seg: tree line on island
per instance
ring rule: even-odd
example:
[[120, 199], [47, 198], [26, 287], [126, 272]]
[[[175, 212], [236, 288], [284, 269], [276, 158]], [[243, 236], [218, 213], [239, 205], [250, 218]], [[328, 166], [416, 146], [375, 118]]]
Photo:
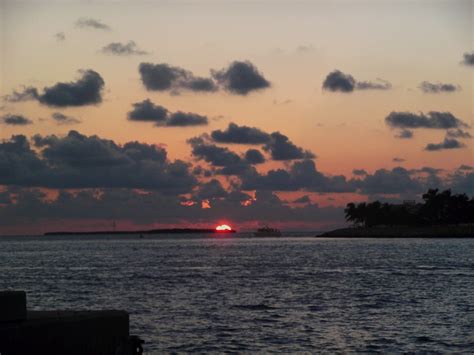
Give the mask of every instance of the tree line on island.
[[470, 198], [465, 194], [452, 194], [451, 190], [446, 190], [440, 193], [438, 189], [429, 189], [428, 192], [422, 195], [423, 203], [406, 202], [402, 204], [395, 204], [383, 203], [376, 201], [369, 203], [364, 202], [356, 204], [352, 203], [348, 203], [344, 211], [346, 220], [353, 223], [358, 226], [370, 227], [377, 226], [417, 226], [448, 225], [467, 224], [474, 223], [474, 198]]

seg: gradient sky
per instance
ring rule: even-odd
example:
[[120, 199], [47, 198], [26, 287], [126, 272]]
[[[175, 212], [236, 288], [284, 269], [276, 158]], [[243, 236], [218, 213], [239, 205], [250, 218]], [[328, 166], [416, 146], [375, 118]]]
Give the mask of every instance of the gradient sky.
[[[96, 135], [120, 145], [133, 141], [165, 147], [169, 160], [181, 159], [195, 166], [210, 167], [192, 155], [188, 139], [226, 127], [231, 123], [258, 128], [268, 133], [279, 131], [299, 147], [314, 153], [317, 170], [326, 176], [344, 175], [348, 181], [354, 178], [353, 169], [364, 169], [369, 177], [386, 168], [389, 186], [400, 186], [385, 194], [358, 187], [349, 193], [332, 191], [325, 193], [299, 188], [284, 192], [270, 189], [281, 201], [268, 203], [278, 209], [275, 220], [264, 214], [241, 212], [246, 207], [228, 207], [228, 216], [210, 211], [201, 217], [180, 212], [176, 216], [136, 217], [125, 204], [114, 216], [73, 214], [38, 213], [37, 208], [51, 208], [49, 204], [61, 191], [75, 194], [82, 189], [71, 185], [64, 189], [34, 183], [18, 185], [0, 175], [0, 188], [4, 197], [0, 202], [0, 233], [40, 233], [54, 227], [88, 229], [85, 225], [97, 228], [108, 228], [111, 218], [119, 220], [122, 227], [174, 225], [206, 225], [225, 219], [243, 228], [252, 228], [264, 221], [286, 228], [322, 228], [343, 223], [342, 207], [349, 201], [379, 198], [416, 199], [428, 187], [453, 188], [472, 187], [467, 193], [473, 194], [473, 141], [469, 138], [456, 138], [461, 148], [430, 151], [424, 149], [428, 144], [443, 142], [447, 129], [414, 129], [412, 139], [397, 139], [398, 130], [389, 128], [384, 119], [392, 112], [409, 112], [418, 115], [432, 111], [452, 114], [464, 123], [463, 133], [474, 134], [473, 83], [474, 66], [462, 63], [464, 53], [472, 53], [474, 2], [470, 1], [139, 1], [5, 1], [0, 2], [0, 72], [1, 116], [21, 115], [34, 123], [25, 125], [0, 124], [0, 139], [8, 141], [12, 135], [65, 137], [71, 129], [87, 136]], [[221, 90], [212, 93], [148, 91], [142, 83], [138, 67], [143, 62], [181, 67], [201, 77], [209, 77], [209, 70], [227, 68], [234, 61], [250, 61], [271, 84], [269, 88], [238, 95]], [[25, 87], [50, 87], [59, 82], [71, 82], [79, 79], [79, 69], [93, 69], [106, 81], [101, 103], [74, 107], [52, 107], [36, 101], [9, 102], [6, 96]], [[154, 127], [152, 123], [126, 120], [133, 104], [146, 99], [173, 111], [194, 112], [209, 119], [208, 125], [187, 127]], [[356, 90], [346, 93], [322, 90], [326, 75], [337, 69], [359, 81], [377, 82], [379, 78], [392, 84], [389, 90]], [[148, 55], [119, 55], [101, 53], [101, 48], [113, 42], [127, 43], [132, 40]], [[213, 176], [199, 176], [194, 191], [214, 177], [228, 190], [241, 190], [241, 175], [223, 176], [214, 172]], [[268, 162], [254, 167], [261, 175], [272, 169], [289, 169], [297, 160], [272, 161], [266, 152]], [[455, 92], [426, 93], [418, 88], [422, 81], [455, 85]], [[406, 190], [406, 181], [391, 175], [392, 169], [400, 166], [406, 169], [408, 178], [419, 183], [419, 189]], [[17, 196], [34, 191], [47, 193], [35, 208]], [[59, 124], [50, 118], [55, 111], [79, 119], [79, 124]], [[93, 19], [106, 25], [109, 29], [76, 26], [80, 18]], [[262, 146], [212, 143], [241, 153]], [[306, 218], [282, 217], [292, 208], [300, 208]], [[174, 199], [188, 198], [198, 205], [203, 201], [190, 193], [174, 195]], [[295, 204], [290, 201], [307, 194], [312, 203]], [[418, 173], [424, 166], [443, 170], [427, 175]], [[113, 186], [98, 185], [93, 188], [118, 194]], [[150, 189], [144, 185], [140, 193], [161, 193], [160, 188]], [[163, 209], [166, 203], [154, 201], [153, 209]], [[217, 197], [212, 209], [228, 197]], [[136, 193], [137, 186], [131, 186], [127, 193]], [[255, 190], [242, 190], [255, 198]], [[11, 168], [4, 162], [3, 169]]]

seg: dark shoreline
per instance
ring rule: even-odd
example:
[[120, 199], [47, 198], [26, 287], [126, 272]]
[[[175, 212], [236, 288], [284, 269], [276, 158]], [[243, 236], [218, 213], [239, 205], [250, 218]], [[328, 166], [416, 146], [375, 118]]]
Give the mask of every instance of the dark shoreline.
[[194, 234], [198, 233], [211, 234], [219, 234], [236, 233], [236, 230], [231, 230], [217, 231], [214, 229], [185, 228], [173, 228], [171, 229], [162, 229], [144, 230], [122, 231], [83, 231], [81, 232], [67, 231], [47, 232], [42, 235], [48, 236], [57, 235], [118, 235], [141, 234]]
[[443, 226], [429, 226], [411, 227], [407, 226], [377, 227], [355, 227], [338, 229], [317, 235], [316, 238], [474, 238], [474, 225], [445, 225]]

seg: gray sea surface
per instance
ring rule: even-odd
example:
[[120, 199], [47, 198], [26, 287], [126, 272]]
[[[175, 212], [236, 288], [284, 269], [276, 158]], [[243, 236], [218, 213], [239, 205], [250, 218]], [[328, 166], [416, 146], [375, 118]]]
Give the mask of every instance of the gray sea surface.
[[288, 352], [333, 353], [373, 352], [394, 353], [474, 353], [474, 239], [318, 239], [308, 236], [252, 239], [245, 235], [219, 236], [164, 235], [140, 237], [136, 235], [114, 236], [80, 236], [0, 237], [0, 289], [17, 289], [27, 291], [29, 309], [38, 310], [67, 309], [122, 309], [130, 312], [131, 332], [144, 339], [146, 353], [193, 352]]

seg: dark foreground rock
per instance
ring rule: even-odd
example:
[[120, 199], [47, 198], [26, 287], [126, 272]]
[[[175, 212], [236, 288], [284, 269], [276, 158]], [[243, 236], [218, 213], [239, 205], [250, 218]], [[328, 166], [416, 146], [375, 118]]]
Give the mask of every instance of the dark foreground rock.
[[26, 311], [26, 294], [21, 291], [0, 292], [0, 311], [9, 309], [8, 312], [0, 312], [0, 355], [33, 354], [47, 354], [51, 355], [60, 354], [78, 355], [91, 354], [130, 355], [142, 353], [139, 339], [129, 335], [129, 316], [127, 312], [116, 310], [92, 311]]
[[415, 227], [395, 226], [391, 227], [385, 226], [376, 227], [344, 228], [324, 233], [315, 237], [321, 238], [474, 238], [474, 225], [445, 225], [443, 226], [431, 226]]

